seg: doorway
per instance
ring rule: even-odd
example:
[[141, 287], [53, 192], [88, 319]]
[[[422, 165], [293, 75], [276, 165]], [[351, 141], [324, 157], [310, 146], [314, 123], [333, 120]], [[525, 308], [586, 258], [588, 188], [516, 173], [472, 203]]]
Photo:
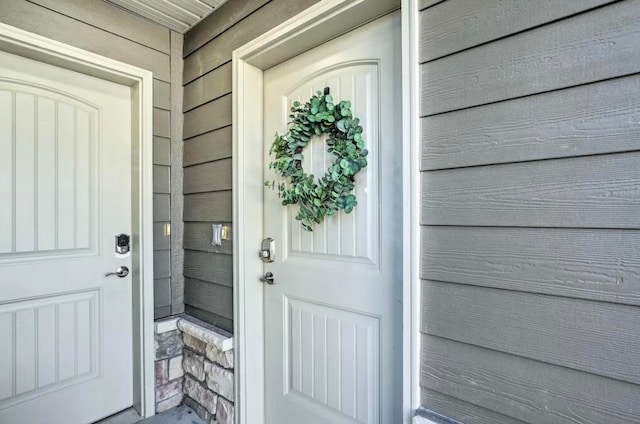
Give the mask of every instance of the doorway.
[[[267, 336], [263, 323], [268, 288], [258, 280], [266, 271], [256, 254], [265, 233], [263, 221], [266, 194], [263, 192], [264, 146], [271, 143], [273, 134], [265, 141], [263, 121], [265, 75], [272, 68], [294, 57], [391, 12], [399, 7], [399, 2], [357, 1], [343, 0], [318, 4], [279, 27], [242, 47], [234, 52], [234, 119], [233, 123], [234, 193], [234, 219], [236, 230], [234, 249], [234, 320], [236, 339], [237, 368], [236, 372], [237, 392], [236, 412], [240, 423], [265, 423], [265, 362], [259, 359], [264, 357]], [[410, 422], [417, 403], [414, 372], [418, 369], [414, 357], [417, 344], [416, 308], [411, 281], [416, 277], [414, 255], [410, 250], [411, 260], [403, 256], [401, 269], [402, 313], [404, 325], [401, 330], [401, 363], [396, 365], [402, 376], [400, 391], [402, 413], [394, 421]], [[413, 131], [402, 125], [402, 182], [411, 190], [401, 190], [402, 207], [398, 209], [401, 231], [395, 236], [404, 247], [414, 244], [411, 228], [416, 228], [413, 173], [408, 172], [415, 167], [410, 151], [414, 149]], [[407, 105], [411, 85], [401, 78], [402, 107], [409, 117], [414, 104]], [[409, 69], [410, 55], [403, 54], [398, 60], [405, 72]], [[402, 31], [405, 36], [405, 24], [411, 17], [410, 9], [403, 11]], [[406, 52], [409, 38], [403, 36], [403, 42], [396, 48]], [[282, 257], [283, 247], [280, 242], [277, 253]], [[277, 286], [278, 276], [274, 271]]]
[[[276, 193], [266, 186], [264, 196], [264, 238], [274, 238], [277, 248], [275, 262], [264, 264], [264, 272], [272, 272], [275, 284], [265, 284], [264, 297], [266, 423], [275, 424], [291, 420], [309, 423], [395, 422], [401, 414], [402, 390], [402, 238], [402, 167], [400, 13], [394, 12], [271, 68], [264, 73], [264, 181], [278, 179], [269, 165], [274, 156], [268, 154], [274, 133], [286, 134], [289, 111], [295, 101], [305, 103], [317, 92], [329, 91], [335, 102], [349, 101], [354, 118], [360, 119], [369, 164], [355, 176], [354, 194], [358, 203], [352, 213], [338, 212], [307, 231], [296, 218], [297, 209], [294, 205], [283, 207]], [[314, 136], [302, 152], [304, 172], [320, 178], [334, 161], [336, 156], [327, 152], [326, 135]]]
[[[2, 56], [2, 136], [3, 161], [12, 161], [3, 168], [3, 191], [12, 192], [2, 207], [3, 229], [1, 261], [3, 272], [0, 305], [1, 332], [11, 341], [0, 349], [3, 364], [0, 394], [0, 421], [21, 422], [53, 421], [87, 423], [132, 405], [144, 416], [154, 415], [153, 370], [152, 165], [151, 143], [152, 73], [5, 25], [0, 23], [0, 49]], [[130, 252], [117, 254], [115, 250], [116, 234], [130, 234]]]

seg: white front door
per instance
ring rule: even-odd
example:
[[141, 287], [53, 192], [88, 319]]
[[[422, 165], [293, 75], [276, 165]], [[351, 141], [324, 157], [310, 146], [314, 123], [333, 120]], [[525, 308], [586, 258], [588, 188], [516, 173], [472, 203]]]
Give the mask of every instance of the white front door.
[[[400, 14], [395, 12], [266, 71], [264, 75], [265, 182], [276, 178], [270, 169], [268, 152], [275, 133], [285, 133], [290, 107], [294, 101], [306, 102], [316, 92], [328, 87], [335, 103], [343, 100], [351, 102], [354, 116], [360, 118], [368, 155], [368, 166], [357, 175], [355, 193], [358, 204], [351, 214], [341, 213], [329, 218], [310, 232], [301, 229], [294, 206], [283, 207], [275, 192], [265, 189], [265, 236], [276, 239], [277, 260], [263, 267], [274, 274], [276, 285], [265, 286], [265, 333], [266, 423], [271, 424], [300, 423], [308, 424], [341, 423], [395, 424], [402, 421], [402, 270], [402, 176]], [[314, 137], [303, 153], [305, 171], [318, 177], [324, 174], [334, 157], [326, 151], [325, 137]]]
[[115, 254], [115, 234], [131, 234], [131, 88], [0, 51], [0, 424], [87, 424], [132, 405], [132, 301], [131, 274], [123, 278], [104, 275], [122, 266], [131, 267], [131, 257]]

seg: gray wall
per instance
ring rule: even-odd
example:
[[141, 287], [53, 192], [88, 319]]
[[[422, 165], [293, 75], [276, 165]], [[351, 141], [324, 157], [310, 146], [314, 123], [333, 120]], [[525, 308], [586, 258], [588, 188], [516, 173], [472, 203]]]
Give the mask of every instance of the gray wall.
[[232, 115], [231, 82], [232, 78], [231, 57], [232, 51], [300, 12], [318, 0], [231, 0], [185, 34], [184, 42], [184, 271], [185, 282], [184, 297], [186, 312], [229, 331], [233, 331], [232, 270], [232, 246], [230, 241], [224, 241], [222, 246], [215, 248], [211, 245], [211, 223], [230, 224], [232, 219], [232, 202], [231, 133]]
[[420, 45], [422, 152], [421, 276], [423, 293], [421, 386], [423, 407], [465, 423], [640, 423], [640, 178], [640, 0], [437, 1], [421, 0]]
[[[153, 71], [154, 75], [154, 224], [155, 311], [156, 317], [168, 316], [172, 311], [171, 286], [171, 238], [164, 235], [163, 226], [171, 220], [171, 130], [172, 122], [180, 121], [180, 110], [173, 114], [172, 121], [171, 106], [177, 99], [172, 99], [171, 91], [172, 72], [171, 55], [180, 59], [182, 48], [182, 36], [167, 29], [131, 14], [100, 0], [1, 0], [0, 5], [0, 21], [7, 24], [120, 61]], [[181, 174], [181, 155], [174, 159], [174, 168]], [[174, 304], [173, 313], [183, 311], [179, 298]], [[181, 95], [179, 74], [175, 90], [174, 96]], [[174, 137], [173, 143], [180, 145], [180, 140]]]

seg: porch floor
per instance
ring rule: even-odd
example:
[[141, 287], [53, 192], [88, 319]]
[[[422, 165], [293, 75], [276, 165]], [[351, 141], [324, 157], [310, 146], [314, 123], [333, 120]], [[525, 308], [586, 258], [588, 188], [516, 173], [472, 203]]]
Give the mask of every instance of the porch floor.
[[204, 420], [200, 419], [193, 410], [185, 406], [178, 406], [147, 419], [143, 419], [131, 408], [97, 422], [93, 424], [207, 424]]

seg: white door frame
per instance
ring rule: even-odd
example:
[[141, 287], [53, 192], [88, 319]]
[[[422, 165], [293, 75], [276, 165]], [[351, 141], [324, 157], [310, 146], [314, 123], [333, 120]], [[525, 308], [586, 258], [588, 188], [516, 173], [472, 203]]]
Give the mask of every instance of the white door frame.
[[262, 271], [262, 263], [257, 256], [263, 233], [263, 72], [267, 69], [334, 38], [402, 6], [403, 92], [403, 186], [410, 188], [403, 191], [403, 301], [403, 424], [411, 424], [415, 410], [419, 407], [419, 286], [419, 170], [417, 44], [417, 0], [325, 0], [320, 2], [233, 52], [233, 187], [234, 259], [233, 275], [236, 400], [236, 424], [264, 424], [265, 416], [263, 298], [264, 285], [258, 279]]
[[155, 359], [153, 322], [154, 318], [153, 267], [153, 163], [152, 147], [153, 77], [152, 72], [129, 65], [4, 24], [0, 22], [0, 50], [128, 86], [132, 88], [132, 233], [133, 341], [133, 391], [134, 395], [133, 404], [137, 411], [144, 417], [153, 416], [155, 412], [154, 359]]

